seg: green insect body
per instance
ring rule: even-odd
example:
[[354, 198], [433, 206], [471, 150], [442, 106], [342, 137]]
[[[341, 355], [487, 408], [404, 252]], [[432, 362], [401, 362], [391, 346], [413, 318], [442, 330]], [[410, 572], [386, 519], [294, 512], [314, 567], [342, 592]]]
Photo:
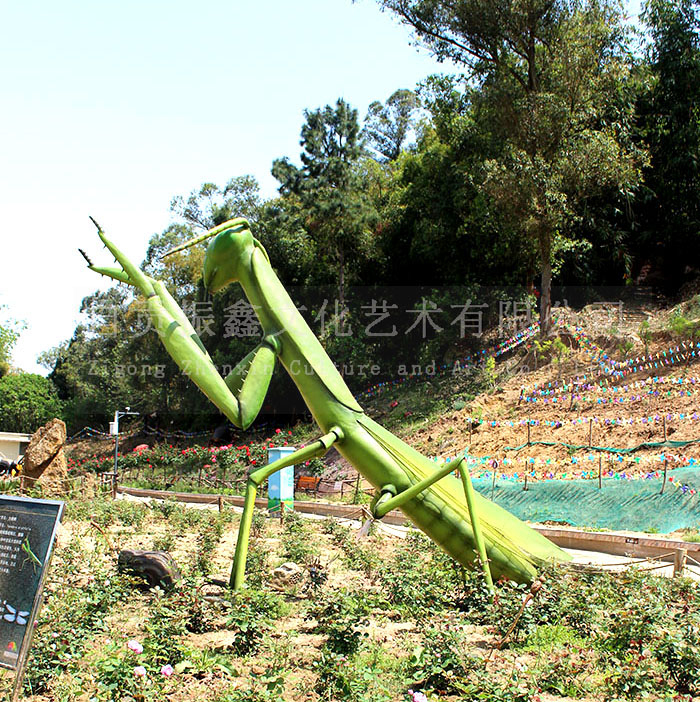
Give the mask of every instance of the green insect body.
[[42, 566], [42, 562], [33, 552], [29, 543], [28, 537], [25, 537], [21, 544], [21, 549], [28, 555], [23, 562], [30, 561], [35, 571]]
[[[472, 494], [474, 515], [469, 512], [462, 483], [452, 475], [446, 475], [411, 497], [410, 489], [421, 481], [431, 482], [436, 476], [436, 465], [368, 417], [352, 395], [345, 382], [278, 279], [261, 244], [253, 238], [246, 220], [239, 219], [224, 224], [204, 235], [173, 250], [170, 254], [212, 236], [204, 262], [204, 283], [213, 293], [233, 282], [240, 283], [264, 330], [263, 342], [243, 359], [226, 379], [221, 378], [185, 316], [163, 286], [140, 271], [99, 231], [102, 239], [120, 264], [123, 270], [90, 266], [93, 270], [138, 286], [144, 294], [160, 338], [174, 359], [209, 398], [236, 425], [245, 428], [255, 419], [263, 402], [277, 357], [294, 381], [324, 436], [311, 446], [301, 449], [289, 458], [253, 472], [249, 480], [232, 576], [234, 588], [242, 585], [252, 509], [257, 488], [273, 470], [325, 453], [332, 444], [378, 491], [373, 509], [379, 514], [394, 501], [409, 519], [462, 565], [473, 565], [481, 538], [476, 525], [480, 526], [492, 576], [530, 583], [535, 578], [538, 567], [548, 561], [570, 559], [567, 554], [504, 509], [476, 493]], [[456, 462], [442, 472], [465, 471], [463, 464]]]

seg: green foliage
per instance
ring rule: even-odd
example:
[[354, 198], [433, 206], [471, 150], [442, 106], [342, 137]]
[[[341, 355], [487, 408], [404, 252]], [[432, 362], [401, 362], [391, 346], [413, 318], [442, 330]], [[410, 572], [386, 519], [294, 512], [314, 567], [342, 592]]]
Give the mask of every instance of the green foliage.
[[[68, 547], [58, 550], [46, 589], [41, 618], [35, 632], [31, 652], [31, 664], [27, 667], [23, 690], [28, 694], [44, 694], [57, 677], [83, 655], [83, 651], [95, 635], [103, 630], [106, 619], [114, 609], [126, 600], [131, 589], [130, 581], [117, 573], [105, 564], [100, 549], [83, 550], [79, 543], [74, 541]], [[76, 581], [75, 574], [79, 574], [83, 577]]]
[[651, 328], [648, 320], [643, 320], [640, 324], [638, 334], [644, 345], [644, 354], [648, 355], [649, 348], [649, 344], [652, 338]]
[[262, 587], [269, 575], [270, 566], [269, 557], [269, 553], [264, 543], [261, 539], [250, 539], [246, 565], [246, 578], [248, 583], [251, 588], [258, 588]]
[[696, 695], [700, 690], [700, 684], [697, 677], [697, 673], [700, 665], [700, 622], [695, 617], [685, 622], [675, 631], [666, 631], [656, 649], [655, 656], [664, 664], [678, 691], [684, 694], [691, 694]]
[[358, 651], [366, 634], [363, 629], [368, 623], [367, 617], [372, 607], [364, 592], [343, 591], [328, 591], [323, 598], [316, 601], [310, 611], [309, 616], [314, 618], [317, 622], [315, 630], [326, 636], [325, 648], [335, 654], [349, 655]]
[[390, 563], [380, 569], [378, 575], [386, 597], [393, 605], [402, 607], [417, 616], [430, 609], [439, 609], [451, 606], [460, 601], [463, 594], [461, 573], [453, 560], [432, 544], [422, 533], [411, 531], [396, 552]]
[[194, 565], [196, 572], [206, 575], [210, 573], [212, 569], [212, 555], [221, 538], [225, 521], [225, 513], [218, 513], [201, 525], [197, 538]]
[[399, 157], [403, 145], [414, 122], [413, 116], [419, 105], [415, 92], [411, 90], [401, 89], [394, 92], [387, 100], [385, 104], [375, 101], [370, 104], [362, 133], [367, 139], [371, 147], [386, 161], [394, 161]]
[[[692, 0], [648, 0], [643, 6], [642, 20], [651, 39], [647, 54], [648, 68], [643, 74], [638, 107], [640, 136], [649, 144], [651, 159], [645, 172], [646, 196], [640, 203], [640, 258], [653, 260], [656, 267], [667, 273], [668, 288], [675, 288], [688, 278], [687, 273], [698, 266], [698, 233], [700, 229], [700, 165], [697, 155], [700, 144], [700, 122], [697, 117], [700, 100], [700, 45], [697, 6]], [[663, 257], [658, 256], [659, 250], [665, 250]]]
[[565, 648], [582, 647], [587, 643], [585, 639], [571, 627], [561, 624], [542, 624], [530, 632], [520, 648], [524, 651], [551, 651], [560, 648]]
[[280, 181], [280, 193], [298, 198], [305, 215], [304, 227], [314, 241], [321, 259], [335, 270], [340, 304], [344, 304], [346, 284], [360, 262], [372, 256], [372, 240], [368, 233], [376, 217], [376, 213], [362, 186], [356, 167], [363, 151], [357, 114], [344, 100], [339, 99], [334, 107], [328, 105], [321, 109], [303, 112], [306, 120], [301, 130], [302, 168], [295, 167], [287, 158], [275, 160], [271, 173]]
[[103, 528], [118, 525], [132, 527], [138, 530], [149, 512], [149, 508], [145, 504], [123, 500], [115, 500], [110, 497], [100, 495], [88, 501], [69, 501], [66, 507], [66, 515], [69, 519], [78, 520], [85, 520], [90, 519]]
[[163, 592], [155, 587], [154, 595], [149, 608], [149, 617], [145, 625], [146, 638], [143, 643], [145, 650], [153, 664], [159, 666], [167, 664], [174, 665], [184, 658], [186, 651], [183, 644], [183, 639], [187, 630], [187, 624], [186, 611], [179, 606], [179, 599]]
[[40, 375], [27, 373], [8, 374], [0, 378], [0, 431], [33, 433], [42, 425], [54, 417], [62, 418], [62, 404], [57, 395], [55, 388], [50, 380]]
[[568, 648], [563, 648], [547, 656], [532, 672], [537, 685], [540, 690], [566, 697], [578, 698], [590, 691], [591, 687], [585, 676], [585, 671], [591, 661], [580, 655], [576, 649]]
[[533, 244], [538, 256], [542, 279], [542, 327], [547, 329], [552, 271], [565, 253], [591, 249], [591, 243], [578, 237], [574, 227], [583, 210], [583, 203], [604, 193], [628, 192], [638, 184], [643, 153], [631, 140], [630, 103], [620, 99], [627, 71], [624, 55], [625, 39], [621, 16], [613, 2], [561, 3], [538, 2], [522, 5], [509, 2], [474, 2], [467, 0], [448, 4], [438, 0], [379, 0], [381, 5], [397, 14], [438, 59], [450, 59], [476, 74], [479, 89], [469, 89], [463, 104], [474, 106], [472, 114], [480, 133], [493, 136], [498, 147], [484, 158], [482, 188], [505, 222]]
[[279, 595], [264, 591], [251, 589], [231, 593], [231, 607], [227, 620], [227, 627], [234, 632], [234, 638], [230, 645], [232, 655], [241, 656], [253, 654], [260, 648], [264, 634], [271, 629], [271, 622], [282, 614], [286, 610], [283, 601]]
[[496, 366], [495, 359], [492, 355], [486, 361], [484, 365], [483, 370], [484, 377], [489, 388], [491, 390], [495, 389], [497, 382], [498, 375], [496, 370]]
[[308, 526], [305, 522], [303, 518], [293, 511], [285, 512], [283, 532], [281, 538], [282, 545], [285, 558], [299, 564], [305, 563], [317, 552]]
[[421, 645], [415, 648], [408, 661], [410, 680], [422, 687], [443, 693], [459, 693], [465, 691], [463, 681], [478, 661], [464, 653], [464, 640], [458, 629], [445, 625], [437, 627], [431, 627], [423, 632]]
[[261, 205], [257, 180], [251, 175], [232, 177], [223, 188], [211, 183], [204, 183], [199, 190], [192, 191], [187, 198], [180, 196], [173, 198], [171, 205], [171, 210], [178, 215], [190, 226], [202, 230], [207, 230], [236, 217], [245, 217], [251, 221], [255, 221]]
[[680, 339], [694, 339], [700, 335], [700, 320], [688, 320], [683, 314], [680, 308], [676, 308], [669, 321], [670, 330], [674, 336]]
[[[24, 326], [23, 324], [10, 319], [0, 320], [0, 378], [10, 370], [12, 357], [12, 352], [15, 345]], [[0, 305], [0, 311], [5, 310], [4, 306]]]
[[261, 675], [253, 674], [245, 686], [232, 689], [215, 698], [214, 702], [285, 702], [284, 688], [284, 677], [281, 671], [271, 666]]

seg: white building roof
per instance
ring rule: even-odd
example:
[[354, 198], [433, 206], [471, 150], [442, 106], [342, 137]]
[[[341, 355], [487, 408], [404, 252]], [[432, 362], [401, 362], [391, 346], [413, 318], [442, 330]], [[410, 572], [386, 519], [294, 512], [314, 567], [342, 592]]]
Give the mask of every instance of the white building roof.
[[0, 441], [10, 441], [27, 442], [31, 440], [32, 435], [30, 434], [9, 432], [0, 432]]

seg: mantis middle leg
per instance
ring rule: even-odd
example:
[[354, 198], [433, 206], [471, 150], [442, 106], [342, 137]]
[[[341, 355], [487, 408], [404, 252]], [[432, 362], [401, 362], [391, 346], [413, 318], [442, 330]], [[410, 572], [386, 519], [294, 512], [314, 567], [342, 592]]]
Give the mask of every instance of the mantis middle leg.
[[238, 591], [242, 586], [244, 581], [249, 539], [257, 490], [262, 482], [278, 471], [295, 463], [324, 455], [336, 441], [343, 438], [342, 430], [334, 427], [329, 433], [319, 438], [311, 444], [277, 460], [270, 464], [254, 471], [249, 475], [244, 500], [244, 509], [240, 524], [233, 566], [230, 581], [231, 588]]

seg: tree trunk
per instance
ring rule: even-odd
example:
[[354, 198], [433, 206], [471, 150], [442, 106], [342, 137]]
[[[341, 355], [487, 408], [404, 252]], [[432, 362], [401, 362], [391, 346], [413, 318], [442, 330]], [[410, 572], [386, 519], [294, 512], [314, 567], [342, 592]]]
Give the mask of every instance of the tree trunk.
[[343, 246], [338, 246], [338, 262], [339, 266], [338, 277], [339, 309], [341, 313], [344, 308], [345, 286], [344, 263], [344, 255]]
[[551, 315], [551, 283], [552, 277], [551, 254], [551, 247], [549, 237], [543, 235], [540, 242], [541, 264], [541, 285], [540, 308], [540, 336], [544, 338], [548, 337], [550, 333]]

